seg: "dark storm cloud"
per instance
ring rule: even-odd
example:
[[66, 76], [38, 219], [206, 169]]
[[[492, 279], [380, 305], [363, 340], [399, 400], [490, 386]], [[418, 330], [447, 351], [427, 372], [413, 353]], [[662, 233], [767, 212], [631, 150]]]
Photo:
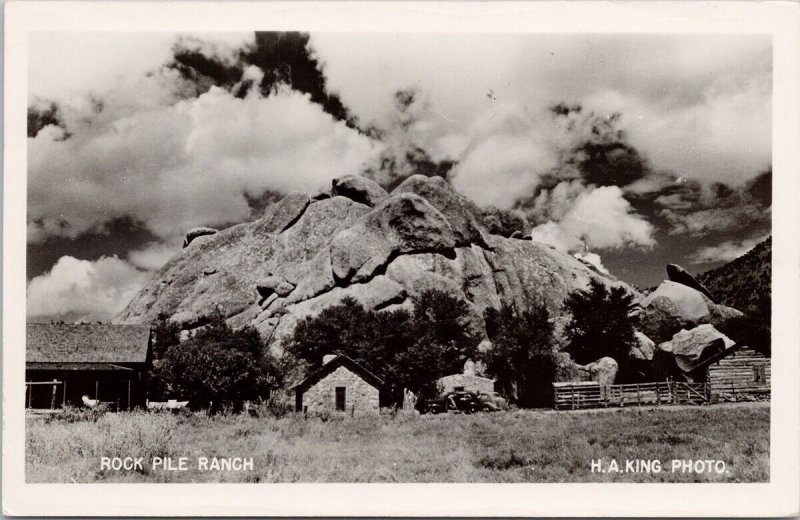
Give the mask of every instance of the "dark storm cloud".
[[54, 126], [60, 128], [63, 132], [61, 139], [65, 139], [70, 136], [66, 131], [66, 127], [57, 104], [53, 102], [42, 102], [28, 107], [27, 120], [27, 138], [36, 137], [42, 129], [48, 126]]
[[[174, 57], [165, 67], [178, 71], [182, 78], [195, 85], [195, 96], [207, 91], [212, 85], [230, 90], [236, 97], [243, 98], [251, 88], [257, 87], [263, 96], [268, 97], [284, 86], [309, 95], [312, 102], [320, 105], [325, 112], [352, 128], [357, 128], [357, 120], [342, 103], [337, 94], [328, 91], [321, 64], [309, 48], [309, 34], [300, 32], [255, 32], [255, 43], [237, 51], [232, 62], [225, 56], [215, 55], [195, 46], [191, 40], [180, 41], [174, 47]], [[255, 66], [263, 71], [263, 76], [257, 86], [252, 80], [242, 80], [245, 68]]]
[[145, 228], [141, 222], [135, 222], [130, 217], [115, 219], [105, 224], [102, 229], [84, 233], [75, 238], [69, 238], [61, 236], [50, 236], [42, 242], [27, 244], [27, 261], [26, 266], [28, 279], [38, 276], [48, 271], [61, 256], [67, 255], [82, 260], [93, 260], [103, 256], [117, 255], [121, 258], [125, 257], [129, 251], [134, 250], [149, 242], [156, 240], [155, 236]]
[[590, 112], [586, 115], [581, 104], [568, 104], [561, 102], [550, 108], [556, 119], [566, 120], [566, 128], [568, 132], [582, 132], [583, 138], [573, 147], [566, 151], [565, 167], [576, 167], [585, 183], [599, 186], [626, 186], [648, 175], [648, 166], [638, 150], [628, 142], [626, 132], [619, 127], [623, 113], [617, 112], [606, 115], [600, 115]]
[[366, 134], [384, 144], [385, 148], [375, 162], [366, 168], [362, 174], [374, 180], [390, 191], [411, 175], [419, 174], [429, 177], [436, 176], [446, 178], [457, 162], [449, 159], [434, 160], [427, 149], [427, 145], [417, 132], [417, 127], [425, 124], [424, 117], [429, 107], [414, 88], [400, 89], [393, 95], [394, 109], [390, 123], [384, 128], [372, 126], [364, 130]]
[[768, 229], [771, 223], [771, 169], [755, 177], [742, 186], [732, 187], [722, 183], [717, 183], [704, 187], [696, 183], [689, 183], [662, 191], [653, 200], [661, 208], [657, 214], [667, 222], [669, 234], [687, 234], [695, 236], [704, 236], [710, 233], [737, 230], [745, 234], [751, 231]]

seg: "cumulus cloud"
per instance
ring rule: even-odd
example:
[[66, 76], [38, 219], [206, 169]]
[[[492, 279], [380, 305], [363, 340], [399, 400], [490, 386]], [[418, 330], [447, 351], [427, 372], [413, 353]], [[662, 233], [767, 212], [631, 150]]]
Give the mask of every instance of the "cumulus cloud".
[[181, 248], [181, 243], [168, 244], [159, 242], [149, 243], [143, 248], [130, 251], [127, 256], [128, 262], [137, 268], [147, 271], [154, 271], [160, 269], [165, 263], [179, 252]]
[[728, 262], [740, 257], [749, 251], [758, 244], [766, 239], [767, 235], [754, 238], [726, 241], [714, 246], [705, 247], [699, 250], [692, 256], [690, 261], [695, 264], [702, 264], [716, 262]]
[[604, 274], [610, 274], [606, 267], [602, 263], [601, 257], [595, 253], [574, 253], [573, 256], [579, 260], [592, 266], [600, 272]]
[[557, 221], [552, 220], [537, 226], [532, 230], [532, 239], [548, 244], [560, 250], [570, 252], [592, 249], [606, 249], [630, 246], [651, 247], [656, 243], [653, 237], [654, 227], [639, 215], [635, 213], [630, 205], [623, 197], [622, 191], [619, 187], [611, 186], [585, 190], [576, 196], [569, 210]]
[[737, 195], [749, 191], [755, 177], [771, 167], [771, 45], [769, 37], [733, 35], [439, 34], [434, 45], [429, 34], [302, 34], [298, 33], [162, 34], [41, 33], [31, 36], [29, 63], [28, 228], [30, 242], [104, 231], [114, 219], [130, 219], [157, 240], [127, 254], [128, 282], [118, 278], [119, 290], [132, 285], [142, 271], [159, 268], [171, 255], [185, 230], [198, 225], [221, 226], [252, 219], [263, 208], [290, 190], [310, 191], [340, 174], [364, 172], [390, 188], [411, 173], [446, 176], [457, 189], [481, 204], [522, 210], [535, 227], [534, 237], [602, 268], [602, 263], [586, 248], [652, 247], [654, 230], [647, 218], [675, 233], [701, 235], [769, 220], [768, 186], [749, 196], [721, 194], [715, 186], [728, 185]]
[[43, 132], [28, 141], [29, 175], [29, 239], [34, 241], [52, 233], [73, 237], [118, 217], [133, 215], [157, 236], [166, 238], [181, 234], [191, 227], [239, 222], [250, 216], [247, 196], [259, 197], [264, 191], [311, 190], [338, 175], [357, 171], [380, 149], [374, 142], [330, 116], [303, 94], [285, 89], [265, 99], [256, 89], [240, 100], [221, 88], [214, 87], [200, 96], [104, 122], [93, 121], [91, 128], [64, 140], [50, 132]]
[[254, 42], [254, 33], [161, 33], [157, 32], [120, 34], [104, 32], [37, 32], [31, 34], [29, 42], [29, 105], [39, 99], [50, 100], [62, 105], [82, 103], [90, 96], [99, 101], [112, 93], [119, 103], [122, 99], [120, 95], [126, 92], [125, 103], [146, 106], [161, 100], [151, 98], [152, 92], [139, 92], [127, 90], [154, 83], [146, 80], [157, 75], [161, 66], [172, 58], [176, 45], [212, 54], [224, 60], [231, 60], [236, 51]]
[[34, 278], [27, 284], [27, 315], [29, 319], [68, 319], [72, 321], [107, 321], [114, 317], [143, 286], [149, 275], [117, 257], [102, 257], [95, 261], [80, 260], [70, 256], [62, 256], [49, 272]]
[[[427, 35], [411, 34], [358, 35], [312, 34], [311, 46], [324, 67], [329, 86], [363, 123], [383, 128], [392, 123], [392, 97], [398, 88], [412, 87], [425, 95], [430, 108], [425, 116], [426, 149], [435, 160], [446, 158], [459, 164], [453, 170], [454, 181], [463, 189], [479, 183], [470, 193], [502, 206], [536, 183], [556, 151], [538, 139], [552, 135], [549, 121], [539, 115], [556, 102], [576, 103], [600, 117], [620, 114], [617, 126], [653, 169], [704, 183], [722, 182], [737, 186], [769, 167], [771, 148], [771, 43], [768, 37], [733, 35], [438, 35], [434, 46]], [[480, 121], [496, 122], [505, 119], [505, 107], [511, 107], [523, 124], [504, 130], [502, 136], [481, 130]], [[497, 164], [486, 164], [489, 155], [495, 155]], [[648, 187], [646, 183], [637, 184], [639, 191]]]

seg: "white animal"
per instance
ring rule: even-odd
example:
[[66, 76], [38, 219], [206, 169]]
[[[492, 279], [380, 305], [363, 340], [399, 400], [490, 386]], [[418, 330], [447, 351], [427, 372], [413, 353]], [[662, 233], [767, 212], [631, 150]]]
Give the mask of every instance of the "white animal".
[[95, 399], [90, 399], [87, 394], [82, 396], [82, 401], [86, 406], [90, 408], [94, 408], [98, 404], [99, 400]]

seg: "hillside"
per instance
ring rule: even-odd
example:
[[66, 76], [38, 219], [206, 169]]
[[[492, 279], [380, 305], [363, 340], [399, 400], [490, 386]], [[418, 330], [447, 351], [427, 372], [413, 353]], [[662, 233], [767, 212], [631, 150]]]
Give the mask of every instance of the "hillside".
[[719, 303], [742, 310], [760, 306], [771, 300], [771, 236], [744, 255], [720, 267], [705, 272], [697, 276], [698, 281], [705, 285], [717, 299]]

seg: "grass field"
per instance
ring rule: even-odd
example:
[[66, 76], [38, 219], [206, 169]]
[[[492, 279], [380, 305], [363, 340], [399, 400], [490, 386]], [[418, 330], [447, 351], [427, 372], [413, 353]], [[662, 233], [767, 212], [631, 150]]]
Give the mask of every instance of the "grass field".
[[[426, 416], [391, 415], [369, 418], [333, 417], [326, 421], [291, 415], [281, 418], [255, 418], [244, 415], [215, 416], [136, 412], [103, 415], [95, 422], [27, 418], [26, 439], [26, 474], [28, 482], [395, 482], [578, 482], [613, 481], [636, 482], [763, 482], [769, 480], [769, 403], [745, 403], [697, 407], [634, 408], [571, 412], [539, 411], [514, 411], [491, 414]], [[253, 457], [253, 471], [199, 471], [195, 466], [197, 457]], [[669, 468], [671, 459], [724, 460], [727, 473], [672, 473]], [[143, 470], [135, 471], [100, 470], [100, 457], [144, 457]], [[660, 473], [624, 472], [625, 459], [659, 459], [665, 468]], [[150, 468], [151, 457], [189, 457], [188, 471], [166, 471]], [[603, 467], [609, 467], [612, 458], [619, 464], [621, 472], [591, 473], [591, 460], [603, 458]]]

